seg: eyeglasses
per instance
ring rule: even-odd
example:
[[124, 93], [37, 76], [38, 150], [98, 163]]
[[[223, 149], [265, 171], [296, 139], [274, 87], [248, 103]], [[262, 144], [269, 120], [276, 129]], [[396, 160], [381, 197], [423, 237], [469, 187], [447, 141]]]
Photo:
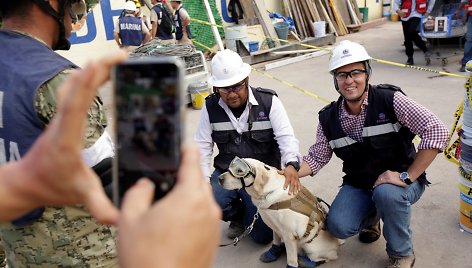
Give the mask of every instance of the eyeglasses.
[[246, 83], [245, 81], [242, 83], [227, 87], [215, 87], [216, 90], [220, 93], [228, 94], [232, 92], [238, 93], [236, 92], [238, 92], [245, 87]]
[[334, 74], [335, 79], [340, 82], [344, 82], [348, 77], [350, 77], [356, 80], [362, 78], [363, 74], [367, 73], [367, 70], [355, 69], [354, 70], [347, 72], [338, 72]]

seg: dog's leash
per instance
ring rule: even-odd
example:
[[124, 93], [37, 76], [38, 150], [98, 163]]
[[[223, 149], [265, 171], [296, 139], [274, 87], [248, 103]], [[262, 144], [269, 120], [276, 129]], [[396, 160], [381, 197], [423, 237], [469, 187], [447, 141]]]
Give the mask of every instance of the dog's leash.
[[235, 246], [245, 237], [249, 234], [250, 234], [256, 221], [260, 217], [259, 214], [258, 210], [257, 210], [253, 217], [253, 219], [251, 223], [240, 236], [236, 237], [231, 243], [224, 244], [220, 244], [219, 247], [224, 247], [229, 245], [233, 245]]

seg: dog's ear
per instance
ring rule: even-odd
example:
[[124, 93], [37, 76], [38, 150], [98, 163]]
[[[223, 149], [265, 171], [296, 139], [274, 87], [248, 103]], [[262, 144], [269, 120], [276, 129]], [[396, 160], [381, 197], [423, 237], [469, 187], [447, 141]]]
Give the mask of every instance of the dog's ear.
[[264, 188], [267, 183], [269, 179], [269, 173], [265, 168], [265, 164], [263, 169], [261, 166], [256, 166], [256, 177], [254, 183], [254, 189], [258, 194], [262, 195], [264, 190]]

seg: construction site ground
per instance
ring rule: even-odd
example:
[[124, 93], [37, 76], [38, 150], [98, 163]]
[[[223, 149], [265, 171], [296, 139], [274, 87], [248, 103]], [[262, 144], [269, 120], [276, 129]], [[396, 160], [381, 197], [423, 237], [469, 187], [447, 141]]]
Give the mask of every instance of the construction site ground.
[[[427, 171], [431, 184], [417, 203], [413, 205], [411, 224], [416, 261], [415, 266], [421, 268], [441, 267], [468, 268], [472, 267], [471, 255], [472, 234], [460, 229], [459, 222], [459, 211], [458, 166], [446, 160], [443, 154], [439, 154]], [[333, 86], [333, 78], [328, 72], [329, 55], [325, 55], [269, 70], [268, 74], [320, 97], [311, 96], [255, 71], [250, 76], [250, 86], [259, 86], [276, 90], [286, 109], [299, 142], [301, 155], [307, 154], [309, 147], [315, 142], [315, 133], [318, 122], [318, 111], [331, 101], [336, 100], [338, 95]], [[372, 61], [373, 73], [371, 79], [371, 84], [388, 83], [399, 86], [408, 96], [424, 105], [440, 117], [449, 129], [453, 125], [455, 112], [465, 94], [464, 84], [466, 79], [386, 64]], [[404, 53], [403, 39], [401, 22], [388, 22], [375, 27], [337, 38], [337, 42], [346, 39], [363, 44], [373, 58], [405, 64], [407, 58]], [[372, 244], [361, 244], [356, 236], [346, 240], [345, 244], [340, 247], [338, 259], [320, 266], [325, 268], [340, 267], [358, 268], [371, 267], [385, 267], [388, 258], [385, 249], [386, 240], [382, 237]], [[271, 245], [257, 245], [249, 238], [245, 238], [238, 245], [220, 248], [213, 267], [220, 268], [287, 267], [285, 254], [276, 262], [267, 264], [259, 261], [259, 256]], [[302, 178], [301, 182], [316, 195], [329, 202], [333, 200], [342, 182], [341, 161], [335, 157], [315, 176]], [[431, 65], [427, 66], [422, 52], [417, 49], [414, 55], [416, 66], [465, 75], [458, 72], [461, 53], [451, 58], [445, 67], [440, 60], [432, 60]], [[201, 112], [188, 107], [186, 117], [186, 140], [192, 140]], [[222, 243], [231, 242], [224, 236], [229, 223], [221, 222]], [[263, 71], [265, 63], [260, 63], [252, 66]], [[108, 87], [103, 92], [106, 100], [110, 93]]]
[[[450, 267], [461, 268], [472, 267], [471, 255], [472, 234], [460, 230], [459, 225], [459, 211], [458, 166], [446, 160], [443, 154], [439, 154], [434, 162], [427, 170], [428, 178], [432, 183], [427, 189], [422, 197], [413, 207], [411, 223], [416, 260], [415, 267]], [[449, 129], [454, 121], [453, 116], [465, 93], [464, 84], [467, 79], [443, 76], [433, 73], [398, 67], [372, 61], [373, 74], [370, 83], [388, 83], [400, 86], [408, 96], [424, 105], [440, 117]], [[307, 154], [309, 147], [314, 143], [316, 128], [318, 124], [318, 111], [329, 103], [305, 94], [257, 72], [253, 71], [250, 77], [250, 84], [276, 90], [286, 109], [299, 142], [301, 155]], [[337, 99], [338, 95], [333, 86], [333, 78], [328, 72], [328, 55], [318, 57], [270, 70], [269, 74], [330, 101]], [[346, 39], [363, 44], [373, 58], [402, 63], [407, 62], [404, 51], [401, 22], [388, 22], [379, 26], [356, 33], [337, 38], [337, 42]], [[325, 268], [338, 267], [362, 268], [369, 267], [384, 267], [387, 261], [385, 246], [386, 242], [383, 237], [371, 244], [361, 244], [356, 236], [346, 240], [339, 250], [339, 259], [320, 266]], [[214, 267], [221, 268], [286, 267], [285, 253], [276, 263], [265, 264], [259, 261], [259, 256], [271, 245], [258, 245], [247, 237], [237, 245], [220, 248]], [[341, 161], [335, 157], [316, 176], [301, 178], [302, 183], [316, 195], [331, 203], [334, 198], [342, 181]], [[414, 56], [417, 67], [423, 67], [465, 75], [458, 72], [461, 55], [451, 58], [446, 66], [442, 68], [442, 62], [433, 59], [430, 66], [426, 66], [423, 53], [417, 49]], [[187, 133], [190, 139], [196, 128], [201, 111], [189, 109], [187, 116]], [[225, 236], [228, 223], [221, 223], [222, 243], [230, 242]], [[263, 70], [265, 62], [252, 67]]]

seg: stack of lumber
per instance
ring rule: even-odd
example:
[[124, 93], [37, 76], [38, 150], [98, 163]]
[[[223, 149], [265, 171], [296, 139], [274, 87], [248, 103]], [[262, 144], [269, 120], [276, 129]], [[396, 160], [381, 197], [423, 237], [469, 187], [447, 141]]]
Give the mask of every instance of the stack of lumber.
[[[295, 37], [303, 39], [315, 36], [313, 23], [319, 21], [325, 21], [328, 26], [328, 33], [332, 33], [338, 36], [344, 35], [348, 33], [348, 25], [352, 27], [361, 25], [359, 8], [358, 8], [356, 0], [283, 0], [285, 12], [285, 16], [293, 18], [295, 25], [295, 29], [292, 33]], [[275, 30], [263, 1], [259, 0], [239, 0], [243, 11], [243, 19], [240, 19], [238, 23], [247, 24], [248, 26], [255, 25], [261, 25], [265, 35], [271, 38], [278, 38]], [[275, 45], [281, 45], [278, 41]]]
[[285, 6], [286, 15], [291, 17], [295, 20], [296, 34], [302, 38], [314, 36], [314, 32], [313, 23], [317, 21], [326, 21], [329, 28], [329, 32], [333, 33], [338, 36], [344, 35], [348, 33], [347, 25], [361, 25], [359, 8], [358, 8], [356, 0], [283, 0], [284, 8]]

